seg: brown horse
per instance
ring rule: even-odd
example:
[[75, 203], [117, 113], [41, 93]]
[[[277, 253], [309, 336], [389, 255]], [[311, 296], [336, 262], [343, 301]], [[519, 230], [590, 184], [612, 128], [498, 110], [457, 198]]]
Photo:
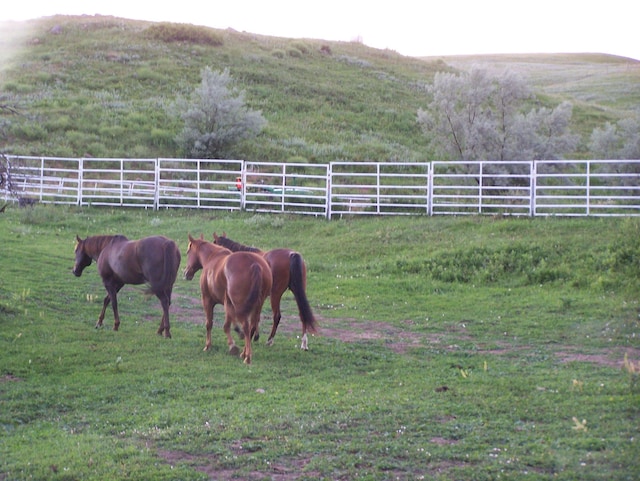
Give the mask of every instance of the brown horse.
[[273, 276], [273, 284], [270, 299], [273, 315], [273, 325], [267, 344], [272, 345], [281, 317], [280, 302], [282, 296], [287, 289], [291, 290], [294, 295], [297, 304], [302, 325], [302, 332], [301, 349], [308, 350], [308, 343], [307, 332], [313, 333], [317, 332], [316, 321], [306, 295], [306, 266], [300, 253], [289, 249], [280, 248], [264, 252], [259, 249], [243, 245], [228, 238], [224, 232], [222, 236], [218, 236], [214, 233], [214, 243], [235, 252], [242, 251], [254, 252], [262, 255], [269, 265]]
[[158, 333], [170, 338], [169, 310], [173, 286], [177, 277], [181, 257], [180, 252], [175, 242], [163, 236], [154, 236], [132, 241], [121, 235], [88, 236], [85, 240], [76, 235], [74, 275], [80, 277], [85, 268], [95, 261], [107, 292], [96, 327], [102, 326], [107, 307], [111, 301], [114, 314], [114, 330], [118, 330], [120, 323], [117, 301], [117, 294], [125, 284], [137, 285], [147, 283], [150, 291], [158, 297], [162, 306], [163, 314]]
[[239, 325], [244, 336], [244, 347], [241, 356], [245, 363], [250, 364], [252, 358], [251, 339], [258, 328], [262, 307], [272, 288], [272, 275], [267, 262], [259, 255], [248, 252], [233, 253], [229, 250], [206, 241], [202, 237], [195, 240], [190, 234], [187, 252], [187, 265], [184, 271], [185, 279], [192, 280], [196, 271], [202, 269], [200, 284], [202, 300], [206, 321], [206, 338], [205, 351], [211, 349], [211, 331], [213, 323], [213, 311], [216, 304], [223, 304], [225, 311], [224, 331], [228, 339], [229, 353], [238, 356], [239, 350], [233, 340], [230, 332], [232, 324]]

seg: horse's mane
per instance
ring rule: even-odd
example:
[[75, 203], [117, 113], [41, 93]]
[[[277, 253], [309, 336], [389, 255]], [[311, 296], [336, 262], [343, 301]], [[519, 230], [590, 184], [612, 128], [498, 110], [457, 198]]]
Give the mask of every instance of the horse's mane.
[[99, 254], [108, 244], [114, 240], [122, 241], [126, 241], [129, 239], [123, 235], [97, 235], [88, 237], [84, 241], [84, 250], [91, 255]]
[[225, 236], [216, 236], [216, 244], [220, 245], [234, 252], [243, 251], [248, 252], [259, 253], [263, 252], [257, 248], [244, 245], [238, 242], [234, 241], [229, 238]]

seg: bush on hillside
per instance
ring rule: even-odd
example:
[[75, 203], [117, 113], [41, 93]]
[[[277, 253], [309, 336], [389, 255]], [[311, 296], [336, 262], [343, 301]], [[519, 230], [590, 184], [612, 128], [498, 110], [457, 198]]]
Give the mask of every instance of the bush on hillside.
[[152, 39], [167, 42], [183, 42], [203, 45], [220, 46], [224, 44], [223, 38], [217, 33], [211, 29], [206, 27], [187, 24], [161, 23], [149, 27], [145, 32], [146, 36]]
[[202, 80], [189, 99], [179, 98], [175, 104], [175, 110], [184, 123], [183, 129], [175, 139], [188, 156], [194, 158], [222, 158], [228, 155], [233, 155], [233, 149], [239, 142], [256, 137], [267, 123], [260, 111], [252, 110], [245, 106], [244, 92], [233, 88], [233, 81], [228, 69], [218, 73], [207, 66], [202, 72]]

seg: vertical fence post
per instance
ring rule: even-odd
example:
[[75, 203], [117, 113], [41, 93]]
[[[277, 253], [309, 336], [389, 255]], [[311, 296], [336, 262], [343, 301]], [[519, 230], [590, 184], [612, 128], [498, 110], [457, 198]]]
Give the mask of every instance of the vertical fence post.
[[285, 202], [286, 188], [287, 164], [283, 163], [281, 167], [281, 187], [280, 208], [281, 212], [285, 212]]
[[478, 214], [482, 214], [483, 193], [484, 177], [484, 163], [480, 161], [479, 168], [479, 179], [478, 202]]
[[83, 201], [83, 183], [84, 171], [83, 173], [84, 165], [83, 158], [78, 159], [78, 173], [77, 177], [78, 181], [77, 202], [77, 206], [81, 206]]
[[428, 197], [427, 204], [428, 216], [433, 216], [433, 201], [434, 179], [434, 167], [433, 163], [429, 163], [428, 184]]
[[38, 201], [42, 203], [43, 197], [43, 191], [44, 185], [43, 187], [44, 179], [44, 157], [40, 157], [40, 172], [39, 193], [39, 197]]
[[381, 165], [379, 162], [376, 166], [376, 213], [380, 214], [380, 206], [381, 200], [380, 196], [381, 186], [380, 188], [381, 180]]
[[153, 206], [154, 210], [159, 210], [159, 206], [160, 196], [159, 188], [160, 182], [159, 183], [160, 171], [160, 159], [156, 157], [155, 161], [154, 174], [154, 197]]
[[120, 205], [121, 207], [124, 203], [124, 188], [125, 190], [124, 181], [124, 170], [125, 168], [124, 163], [124, 159], [121, 158], [120, 161]]
[[590, 186], [591, 188], [591, 162], [587, 159], [586, 166], [586, 216], [590, 215], [590, 209], [591, 191]]
[[241, 165], [240, 180], [241, 178], [240, 199], [240, 210], [243, 211], [245, 210], [246, 202], [246, 194], [247, 172], [247, 164], [246, 160], [243, 160]]
[[332, 185], [333, 167], [333, 163], [330, 162], [328, 166], [326, 184], [326, 218], [331, 221], [332, 215]]
[[537, 209], [536, 204], [536, 199], [537, 177], [537, 161], [532, 161], [530, 165], [530, 195], [529, 216], [534, 217]]

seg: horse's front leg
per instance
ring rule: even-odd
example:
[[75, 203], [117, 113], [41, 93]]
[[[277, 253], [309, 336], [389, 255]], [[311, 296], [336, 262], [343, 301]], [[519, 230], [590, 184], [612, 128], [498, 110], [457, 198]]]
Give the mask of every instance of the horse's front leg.
[[210, 298], [203, 296], [202, 300], [203, 302], [203, 307], [205, 315], [206, 339], [205, 346], [203, 350], [206, 351], [210, 350], [212, 345], [211, 337], [211, 333], [213, 324], [213, 320], [215, 303]]
[[[104, 284], [105, 285], [112, 307], [114, 315], [114, 325], [113, 330], [116, 331], [118, 330], [120, 324], [120, 320], [118, 308], [117, 294], [124, 285], [118, 282], [109, 282]], [[105, 297], [105, 299], [103, 307], [103, 311], [101, 315], [102, 319], [104, 318], [104, 311], [109, 302]], [[99, 323], [102, 323], [99, 318]]]
[[269, 337], [267, 341], [267, 345], [269, 346], [273, 345], [274, 339], [279, 323], [281, 319], [281, 313], [280, 304], [282, 293], [279, 294], [272, 289], [272, 292], [270, 298], [270, 302], [272, 310], [273, 316], [273, 322], [271, 331]]
[[114, 323], [113, 330], [116, 331], [118, 330], [120, 323], [119, 313], [118, 309], [117, 292], [116, 290], [111, 296], [111, 303], [114, 315]]
[[103, 306], [96, 324], [95, 327], [97, 329], [103, 325], [103, 321], [105, 317], [106, 310], [109, 304], [111, 299], [109, 294], [107, 294], [104, 299], [103, 302]]

